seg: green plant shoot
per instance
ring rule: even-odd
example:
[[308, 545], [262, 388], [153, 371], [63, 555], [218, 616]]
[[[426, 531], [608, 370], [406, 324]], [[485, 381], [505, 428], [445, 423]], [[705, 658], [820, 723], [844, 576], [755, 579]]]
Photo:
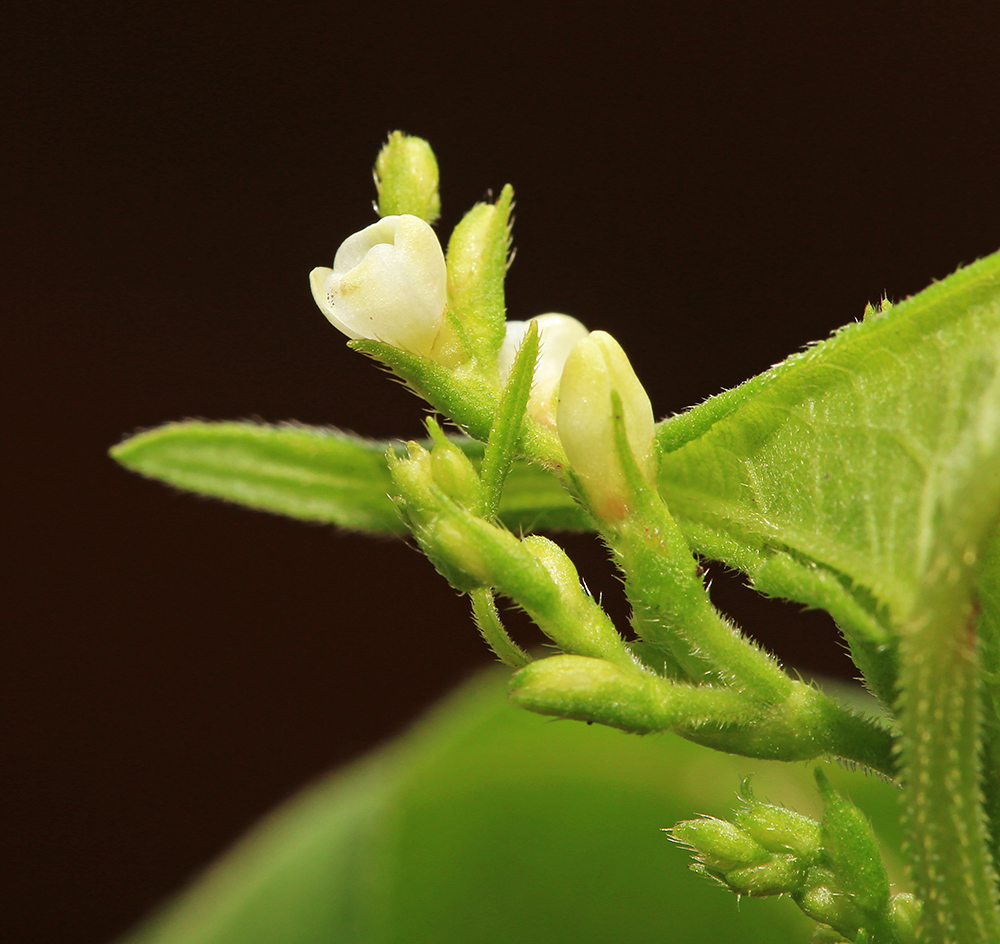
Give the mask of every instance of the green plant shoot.
[[[331, 429], [196, 422], [170, 424], [124, 441], [111, 452], [127, 468], [173, 485], [255, 508], [378, 535], [409, 535], [451, 587], [469, 596], [475, 624], [500, 661], [512, 668], [509, 699], [532, 712], [642, 733], [665, 732], [738, 757], [791, 762], [831, 757], [869, 768], [899, 785], [905, 836], [905, 876], [892, 885], [881, 844], [866, 815], [817, 768], [819, 819], [757, 799], [745, 784], [732, 819], [703, 816], [677, 822], [669, 835], [694, 853], [694, 869], [742, 896], [785, 896], [816, 924], [817, 940], [873, 944], [994, 944], [1000, 939], [997, 879], [1000, 813], [1000, 253], [975, 263], [896, 305], [883, 300], [847, 326], [746, 383], [660, 423], [626, 353], [612, 336], [557, 312], [508, 322], [503, 283], [510, 260], [512, 188], [470, 210], [444, 245], [432, 227], [440, 208], [437, 164], [428, 142], [394, 131], [375, 163], [380, 220], [344, 241], [330, 268], [315, 268], [310, 279], [317, 306], [355, 349], [381, 362], [456, 429], [448, 434], [432, 419], [425, 442], [376, 443]], [[702, 558], [738, 569], [759, 592], [825, 610], [832, 616], [879, 711], [866, 713], [786, 669], [713, 607], [702, 577]], [[617, 626], [583, 585], [569, 556], [546, 532], [593, 531], [604, 541], [631, 604], [630, 626]], [[498, 599], [527, 613], [553, 646], [540, 654], [523, 649], [504, 626]]]

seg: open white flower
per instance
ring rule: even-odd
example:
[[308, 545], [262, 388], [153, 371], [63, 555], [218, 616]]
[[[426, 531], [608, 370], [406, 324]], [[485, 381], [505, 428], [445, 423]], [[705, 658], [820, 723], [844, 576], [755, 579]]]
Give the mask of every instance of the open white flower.
[[[532, 389], [528, 404], [528, 412], [536, 421], [555, 429], [555, 395], [567, 358], [576, 343], [588, 336], [588, 329], [576, 319], [564, 314], [546, 313], [532, 320], [537, 322], [539, 334], [539, 355], [534, 374]], [[528, 328], [529, 321], [507, 321], [506, 334], [498, 355], [498, 366], [501, 383], [505, 383], [509, 375], [518, 349]]]
[[444, 255], [436, 235], [427, 223], [414, 215], [385, 217], [346, 239], [336, 253], [332, 269], [321, 267], [313, 270], [310, 279], [314, 299], [329, 321], [350, 338], [377, 340], [414, 353], [429, 356], [441, 330], [447, 299], [447, 273]]

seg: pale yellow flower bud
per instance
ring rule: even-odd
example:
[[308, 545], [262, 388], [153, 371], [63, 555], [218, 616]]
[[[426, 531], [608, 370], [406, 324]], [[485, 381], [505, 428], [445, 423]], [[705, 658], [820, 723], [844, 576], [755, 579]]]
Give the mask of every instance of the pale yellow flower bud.
[[313, 270], [310, 279], [314, 299], [329, 321], [350, 338], [376, 340], [413, 353], [429, 356], [441, 331], [447, 299], [447, 274], [444, 255], [435, 233], [427, 223], [415, 216], [404, 215], [386, 217], [348, 238], [337, 251], [332, 269], [320, 267]]
[[[566, 359], [577, 342], [588, 336], [588, 330], [582, 323], [568, 315], [556, 313], [546, 313], [535, 318], [539, 332], [539, 355], [527, 408], [528, 414], [538, 422], [555, 430], [555, 396]], [[501, 383], [505, 383], [512, 367], [515, 356], [527, 330], [529, 321], [507, 321], [506, 334], [498, 355], [498, 366]]]
[[620, 398], [627, 444], [639, 470], [647, 480], [652, 480], [655, 470], [653, 445], [655, 432], [653, 412], [648, 396], [635, 374], [627, 357], [618, 343], [607, 332], [595, 331], [574, 346], [563, 368], [558, 397], [558, 433], [572, 470], [584, 489], [595, 513], [604, 519], [613, 520], [624, 516], [629, 504], [629, 492], [623, 460], [616, 445], [612, 393], [616, 392]]

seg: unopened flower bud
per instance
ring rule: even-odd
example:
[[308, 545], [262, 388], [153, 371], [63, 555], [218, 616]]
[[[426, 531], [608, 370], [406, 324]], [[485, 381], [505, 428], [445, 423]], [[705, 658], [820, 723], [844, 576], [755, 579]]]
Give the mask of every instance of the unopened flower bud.
[[754, 801], [736, 813], [735, 823], [770, 853], [791, 853], [807, 864], [812, 864], [820, 855], [820, 825], [815, 820], [790, 810]]
[[447, 275], [443, 252], [436, 236], [429, 225], [414, 215], [386, 217], [348, 238], [337, 251], [332, 269], [319, 267], [313, 270], [310, 277], [314, 299], [329, 321], [350, 338], [376, 340], [413, 353], [429, 356], [441, 331], [447, 299]]
[[724, 820], [706, 816], [698, 819], [679, 822], [669, 832], [671, 838], [693, 850], [701, 863], [714, 872], [726, 873], [737, 868], [744, 868], [768, 861], [769, 856], [766, 850], [744, 831]]
[[[546, 313], [535, 318], [539, 332], [539, 357], [536, 366], [527, 411], [532, 418], [551, 429], [556, 428], [555, 407], [555, 397], [566, 360], [574, 346], [590, 333], [583, 324], [570, 316], [557, 313]], [[525, 321], [507, 321], [504, 341], [498, 354], [498, 365], [501, 384], [505, 383], [529, 323]]]
[[494, 358], [503, 338], [505, 319], [504, 280], [510, 259], [510, 218], [514, 190], [508, 185], [504, 187], [496, 203], [477, 203], [464, 217], [455, 228], [449, 240], [447, 253], [448, 297], [451, 310], [459, 319], [476, 355], [486, 363]]
[[388, 466], [397, 494], [394, 499], [401, 514], [411, 528], [417, 528], [439, 513], [446, 497], [434, 479], [430, 452], [414, 441], [407, 444], [407, 456], [400, 457], [391, 449], [387, 455]]
[[431, 465], [435, 481], [449, 497], [462, 507], [473, 509], [481, 502], [481, 488], [479, 476], [468, 457], [459, 447], [446, 440], [436, 442], [431, 453]]
[[766, 862], [757, 865], [731, 871], [725, 874], [725, 881], [735, 891], [741, 894], [756, 896], [766, 896], [792, 893], [800, 889], [803, 882], [805, 871], [792, 856], [775, 855]]
[[793, 899], [807, 916], [820, 923], [829, 925], [845, 937], [853, 940], [859, 928], [863, 927], [872, 916], [859, 907], [853, 896], [844, 889], [837, 876], [828, 868], [815, 867], [808, 870], [801, 891], [792, 893]]
[[820, 837], [825, 860], [837, 876], [841, 886], [858, 906], [871, 914], [878, 914], [888, 907], [890, 896], [890, 886], [877, 839], [869, 821], [862, 811], [850, 801], [833, 789], [822, 770], [818, 768], [814, 771], [823, 800], [824, 808]]
[[426, 140], [394, 131], [378, 155], [374, 169], [380, 215], [412, 214], [430, 223], [434, 222], [440, 214], [439, 175], [436, 159], [430, 146]]
[[922, 908], [920, 903], [913, 895], [906, 893], [898, 893], [891, 899], [890, 908], [890, 918], [900, 944], [914, 944], [918, 939], [918, 931]]
[[[607, 332], [595, 331], [575, 345], [565, 362], [558, 394], [558, 433], [571, 467], [589, 499], [594, 513], [604, 520], [620, 519], [627, 512], [630, 492], [626, 463], [632, 461], [646, 481], [652, 480], [655, 469], [653, 446], [655, 429], [651, 403], [620, 345]], [[631, 456], [619, 455], [612, 393], [617, 393], [621, 406], [625, 436]]]

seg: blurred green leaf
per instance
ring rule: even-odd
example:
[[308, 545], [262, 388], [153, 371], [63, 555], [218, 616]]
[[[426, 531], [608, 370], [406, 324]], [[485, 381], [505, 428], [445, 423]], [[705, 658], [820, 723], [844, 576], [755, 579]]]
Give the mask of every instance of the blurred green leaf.
[[[669, 843], [661, 830], [694, 811], [725, 816], [742, 778], [752, 772], [756, 796], [818, 816], [819, 800], [807, 769], [710, 753], [673, 736], [638, 737], [603, 728], [548, 722], [505, 703], [500, 674], [491, 672], [466, 685], [402, 739], [311, 789], [266, 820], [182, 896], [121, 944], [523, 944], [647, 944], [658, 939], [684, 944], [732, 940], [736, 928], [742, 944], [805, 940], [810, 925], [788, 901], [738, 901], [729, 892], [692, 878], [685, 852]], [[898, 840], [895, 788], [877, 778], [829, 766], [830, 778], [871, 814], [890, 849]]]
[[[272, 426], [252, 423], [188, 421], [168, 424], [133, 436], [112, 449], [110, 454], [127, 469], [174, 486], [257, 509], [379, 535], [400, 535], [406, 531], [388, 496], [392, 486], [385, 459], [386, 448], [404, 446], [400, 441], [374, 441], [332, 429], [292, 425]], [[550, 473], [518, 461], [507, 478], [500, 508], [500, 519], [514, 531], [553, 530], [589, 530], [586, 518]], [[483, 444], [459, 436], [455, 439], [476, 463], [482, 460]]]

